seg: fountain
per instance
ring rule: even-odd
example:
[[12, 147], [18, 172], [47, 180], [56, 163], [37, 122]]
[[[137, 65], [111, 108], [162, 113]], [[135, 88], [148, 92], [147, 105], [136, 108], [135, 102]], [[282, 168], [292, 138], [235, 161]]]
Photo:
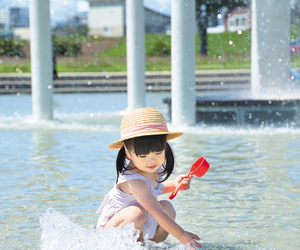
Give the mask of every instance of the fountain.
[[[31, 95], [3, 95], [0, 99], [0, 170], [1, 220], [0, 249], [116, 249], [120, 250], [143, 249], [170, 249], [174, 250], [185, 249], [175, 238], [171, 237], [163, 244], [143, 248], [135, 241], [125, 236], [130, 234], [130, 230], [121, 231], [117, 229], [96, 235], [94, 228], [98, 217], [95, 212], [103, 198], [114, 184], [116, 179], [115, 167], [116, 151], [108, 148], [109, 143], [118, 139], [120, 123], [126, 107], [127, 93], [74, 93], [72, 94], [54, 94], [54, 120], [31, 122]], [[201, 178], [193, 178], [191, 190], [180, 192], [173, 201], [181, 227], [200, 235], [204, 249], [243, 249], [248, 250], [271, 249], [298, 249], [300, 244], [299, 205], [300, 201], [299, 184], [300, 180], [299, 163], [300, 129], [280, 128], [242, 128], [218, 126], [192, 126], [184, 128], [170, 126], [171, 130], [184, 132], [184, 136], [171, 141], [177, 162], [173, 178], [179, 174], [186, 174], [194, 160], [204, 155], [211, 165], [209, 172]], [[159, 100], [171, 96], [170, 92], [146, 92], [146, 106], [152, 106], [161, 110], [167, 118], [168, 109]], [[169, 199], [167, 194], [160, 199]]]
[[[290, 23], [290, 4], [289, 0], [278, 0], [274, 1], [260, 0], [252, 0], [252, 10], [251, 73], [251, 92], [239, 91], [229, 92], [220, 94], [202, 95], [196, 97], [196, 122], [208, 124], [249, 125], [257, 126], [266, 125], [276, 125], [280, 126], [293, 125], [300, 125], [300, 101], [296, 94], [291, 94], [288, 84], [289, 82], [289, 62], [290, 58], [289, 49]], [[171, 98], [164, 99], [164, 103], [171, 105]]]

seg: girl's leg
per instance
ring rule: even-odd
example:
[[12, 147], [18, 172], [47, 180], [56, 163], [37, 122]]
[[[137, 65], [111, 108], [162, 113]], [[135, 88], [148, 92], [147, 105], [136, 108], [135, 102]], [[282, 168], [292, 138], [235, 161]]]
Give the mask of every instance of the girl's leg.
[[[175, 210], [173, 206], [170, 202], [166, 200], [161, 200], [163, 201], [159, 201], [162, 206], [167, 214], [175, 220], [176, 216], [176, 214]], [[167, 237], [169, 233], [163, 229], [159, 224], [157, 227], [157, 229], [154, 238], [152, 240], [158, 243], [164, 241]]]
[[147, 217], [147, 213], [145, 209], [140, 206], [130, 206], [123, 209], [114, 215], [107, 223], [104, 228], [105, 229], [109, 228], [110, 227], [123, 227], [127, 224], [132, 222], [134, 223], [134, 227], [139, 230], [140, 234], [140, 238], [143, 238], [141, 233], [143, 229], [143, 227]]

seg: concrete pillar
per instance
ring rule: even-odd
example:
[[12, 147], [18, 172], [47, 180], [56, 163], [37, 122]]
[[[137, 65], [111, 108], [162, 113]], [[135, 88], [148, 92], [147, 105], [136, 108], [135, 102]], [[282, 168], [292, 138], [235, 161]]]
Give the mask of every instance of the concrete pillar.
[[127, 82], [128, 106], [129, 110], [133, 110], [139, 108], [145, 107], [145, 34], [144, 13], [143, 0], [126, 0], [126, 31], [127, 53]]
[[252, 36], [251, 61], [251, 73], [252, 95], [256, 96], [261, 95], [274, 96], [279, 96], [287, 89], [289, 77], [289, 71], [290, 55], [289, 51], [290, 37], [290, 0], [252, 0]]
[[52, 75], [52, 50], [51, 41], [50, 18], [50, 13], [49, 0], [30, 0], [29, 8], [30, 12], [30, 40], [31, 62], [32, 95], [32, 103], [33, 117], [35, 120], [52, 119], [53, 115], [52, 106], [52, 90], [53, 86]]
[[186, 125], [190, 126], [195, 125], [196, 121], [195, 92], [195, 34], [196, 30], [195, 17], [195, 0], [178, 0], [172, 1], [171, 16], [171, 53], [172, 57], [171, 62], [172, 70], [172, 98], [171, 102], [172, 112], [172, 124], [176, 126]]

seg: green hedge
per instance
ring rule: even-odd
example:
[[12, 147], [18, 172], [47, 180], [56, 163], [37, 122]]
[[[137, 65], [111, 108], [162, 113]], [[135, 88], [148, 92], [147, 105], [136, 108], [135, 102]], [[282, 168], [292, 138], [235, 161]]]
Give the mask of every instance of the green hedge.
[[24, 41], [17, 39], [0, 39], [0, 56], [15, 56], [26, 57], [25, 53], [23, 51]]
[[[81, 53], [81, 45], [80, 41], [72, 40], [65, 40], [53, 38], [53, 49], [56, 56], [79, 56]], [[26, 55], [23, 50], [23, 47], [26, 42], [27, 41], [16, 39], [0, 39], [0, 56], [15, 56], [26, 57]]]
[[54, 37], [53, 40], [53, 47], [54, 51], [53, 51], [56, 56], [79, 56], [81, 53], [81, 44], [79, 41], [60, 39]]
[[171, 55], [171, 37], [167, 35], [163, 34], [147, 34], [146, 37], [145, 41], [146, 47], [146, 55], [149, 56], [158, 56]]

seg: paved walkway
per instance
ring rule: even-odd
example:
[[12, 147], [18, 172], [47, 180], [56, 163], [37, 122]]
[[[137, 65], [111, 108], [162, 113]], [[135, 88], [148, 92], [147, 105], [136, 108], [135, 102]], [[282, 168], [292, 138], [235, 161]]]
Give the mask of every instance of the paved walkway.
[[[53, 88], [54, 93], [65, 93], [88, 92], [127, 92], [127, 72], [105, 72], [103, 73], [63, 73], [59, 74], [59, 78], [53, 81], [54, 89]], [[195, 77], [196, 91], [206, 91], [232, 89], [250, 89], [250, 70], [203, 70], [195, 72]], [[21, 74], [13, 73], [9, 73], [5, 74], [0, 74], [0, 94], [31, 93], [31, 73], [25, 73]], [[171, 72], [167, 71], [162, 71], [160, 72], [145, 72], [145, 91], [171, 91]]]

